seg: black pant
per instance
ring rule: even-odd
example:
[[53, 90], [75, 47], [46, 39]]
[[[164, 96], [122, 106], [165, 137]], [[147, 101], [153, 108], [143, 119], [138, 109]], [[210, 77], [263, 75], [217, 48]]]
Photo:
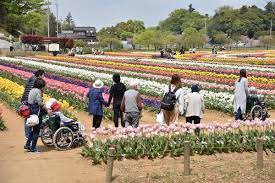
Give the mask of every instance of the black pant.
[[99, 128], [101, 124], [103, 116], [98, 115], [94, 115], [93, 118], [93, 127], [95, 128]]
[[118, 126], [119, 117], [121, 120], [121, 126], [124, 127], [125, 127], [125, 123], [123, 119], [123, 114], [120, 109], [113, 109], [114, 113], [114, 123], [115, 127], [119, 127]]
[[[191, 117], [186, 117], [186, 122], [189, 123], [193, 123], [194, 121], [194, 124], [200, 124], [200, 122], [201, 118], [198, 116], [189, 116]], [[195, 133], [198, 137], [200, 133], [200, 129], [198, 128], [195, 129]]]

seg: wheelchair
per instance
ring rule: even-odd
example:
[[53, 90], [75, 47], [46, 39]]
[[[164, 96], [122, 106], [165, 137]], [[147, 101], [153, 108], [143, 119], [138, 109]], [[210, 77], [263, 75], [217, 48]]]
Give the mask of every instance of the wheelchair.
[[60, 117], [56, 115], [51, 115], [53, 116], [45, 116], [42, 123], [41, 132], [41, 140], [44, 145], [50, 147], [54, 146], [57, 150], [64, 151], [69, 149], [72, 147], [78, 147], [84, 145], [85, 141], [84, 136], [83, 136], [85, 128], [84, 127], [81, 123], [74, 121], [73, 120], [63, 124], [60, 123]]
[[254, 119], [259, 119], [263, 121], [264, 121], [271, 116], [268, 114], [268, 110], [265, 103], [266, 102], [260, 101], [258, 102], [254, 105], [253, 104], [249, 104], [247, 105], [246, 118], [244, 119], [256, 120]]

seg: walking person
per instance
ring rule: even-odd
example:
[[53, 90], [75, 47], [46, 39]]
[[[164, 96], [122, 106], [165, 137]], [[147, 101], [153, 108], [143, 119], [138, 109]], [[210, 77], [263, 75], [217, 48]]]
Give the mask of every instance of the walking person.
[[[189, 123], [200, 124], [201, 119], [203, 118], [203, 114], [205, 110], [203, 95], [202, 97], [199, 93], [199, 86], [197, 85], [193, 85], [191, 88], [191, 93], [187, 94], [187, 97], [185, 101], [186, 113], [186, 122]], [[195, 134], [198, 136], [200, 132], [200, 129], [198, 128], [195, 129]]]
[[235, 83], [234, 98], [234, 104], [235, 120], [243, 120], [243, 115], [245, 115], [246, 111], [247, 97], [249, 96], [248, 87], [247, 73], [245, 69], [241, 69], [240, 72], [240, 76]]
[[35, 126], [31, 127], [29, 132], [27, 141], [25, 147], [24, 145], [24, 149], [30, 151], [30, 152], [34, 152], [36, 153], [40, 151], [36, 148], [38, 138], [39, 136], [40, 128], [42, 121], [42, 110], [47, 111], [47, 109], [44, 103], [43, 102], [43, 88], [44, 88], [46, 84], [44, 80], [41, 78], [37, 78], [35, 82], [34, 81], [33, 89], [30, 90], [28, 98], [28, 104], [30, 107], [31, 111], [31, 115], [35, 114], [36, 115], [37, 115], [39, 120], [39, 124]]
[[179, 114], [183, 114], [184, 110], [184, 92], [182, 88], [181, 77], [180, 79], [179, 75], [176, 74], [172, 76], [170, 84], [164, 89], [164, 96], [161, 102], [161, 108], [163, 112], [164, 118], [164, 122], [168, 125], [172, 124], [173, 123], [178, 122], [178, 118]]
[[125, 127], [133, 126], [131, 127], [136, 128], [139, 126], [139, 122], [143, 106], [141, 97], [138, 91], [137, 92], [139, 82], [132, 80], [134, 81], [130, 81], [129, 86], [130, 84], [130, 89], [125, 92], [121, 103], [121, 111], [125, 112], [126, 114], [125, 116], [126, 120]]
[[[25, 87], [25, 89], [21, 99], [21, 103], [24, 104], [28, 104], [28, 97], [31, 90], [33, 89], [35, 81], [39, 78], [43, 78], [44, 72], [45, 74], [44, 70], [37, 70], [31, 78], [29, 78]], [[26, 120], [25, 123], [25, 127], [24, 125], [25, 133], [25, 138], [27, 139], [29, 135], [30, 129], [27, 125], [26, 127]]]
[[93, 127], [95, 128], [99, 128], [101, 124], [103, 117], [103, 105], [107, 106], [107, 102], [104, 100], [103, 95], [102, 86], [103, 88], [104, 84], [101, 80], [96, 80], [93, 84], [93, 86], [89, 91], [87, 95], [87, 96], [89, 99], [88, 108], [88, 112], [93, 115]]
[[121, 121], [121, 126], [124, 127], [125, 127], [124, 119], [123, 118], [123, 114], [120, 108], [122, 99], [126, 90], [126, 88], [124, 84], [120, 82], [120, 75], [117, 73], [113, 75], [113, 80], [115, 84], [111, 86], [110, 93], [108, 102], [108, 106], [110, 106], [112, 99], [113, 101], [113, 105], [114, 119], [114, 123], [115, 127], [117, 127], [119, 126], [118, 123], [120, 117]]

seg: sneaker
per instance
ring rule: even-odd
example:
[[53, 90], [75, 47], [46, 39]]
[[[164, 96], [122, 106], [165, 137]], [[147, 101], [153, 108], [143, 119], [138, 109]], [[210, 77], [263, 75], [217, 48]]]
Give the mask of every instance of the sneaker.
[[26, 146], [25, 144], [24, 149], [26, 150], [30, 150], [30, 146]]
[[35, 149], [31, 150], [30, 148], [29, 152], [34, 153], [39, 153], [41, 152], [37, 149]]

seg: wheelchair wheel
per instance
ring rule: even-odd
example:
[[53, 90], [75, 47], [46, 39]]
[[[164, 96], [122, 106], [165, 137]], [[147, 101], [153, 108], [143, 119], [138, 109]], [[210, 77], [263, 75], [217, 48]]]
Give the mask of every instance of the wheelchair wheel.
[[55, 133], [53, 139], [54, 146], [59, 150], [62, 151], [70, 149], [70, 148], [72, 145], [74, 140], [74, 136], [72, 130], [70, 128], [66, 127], [60, 127]]
[[250, 114], [252, 119], [253, 120], [258, 119], [262, 120], [263, 114], [262, 107], [258, 105], [255, 105], [251, 110]]
[[42, 143], [46, 146], [51, 146], [55, 145], [53, 143], [53, 132], [48, 125], [44, 125], [42, 129], [41, 130], [41, 139]]

